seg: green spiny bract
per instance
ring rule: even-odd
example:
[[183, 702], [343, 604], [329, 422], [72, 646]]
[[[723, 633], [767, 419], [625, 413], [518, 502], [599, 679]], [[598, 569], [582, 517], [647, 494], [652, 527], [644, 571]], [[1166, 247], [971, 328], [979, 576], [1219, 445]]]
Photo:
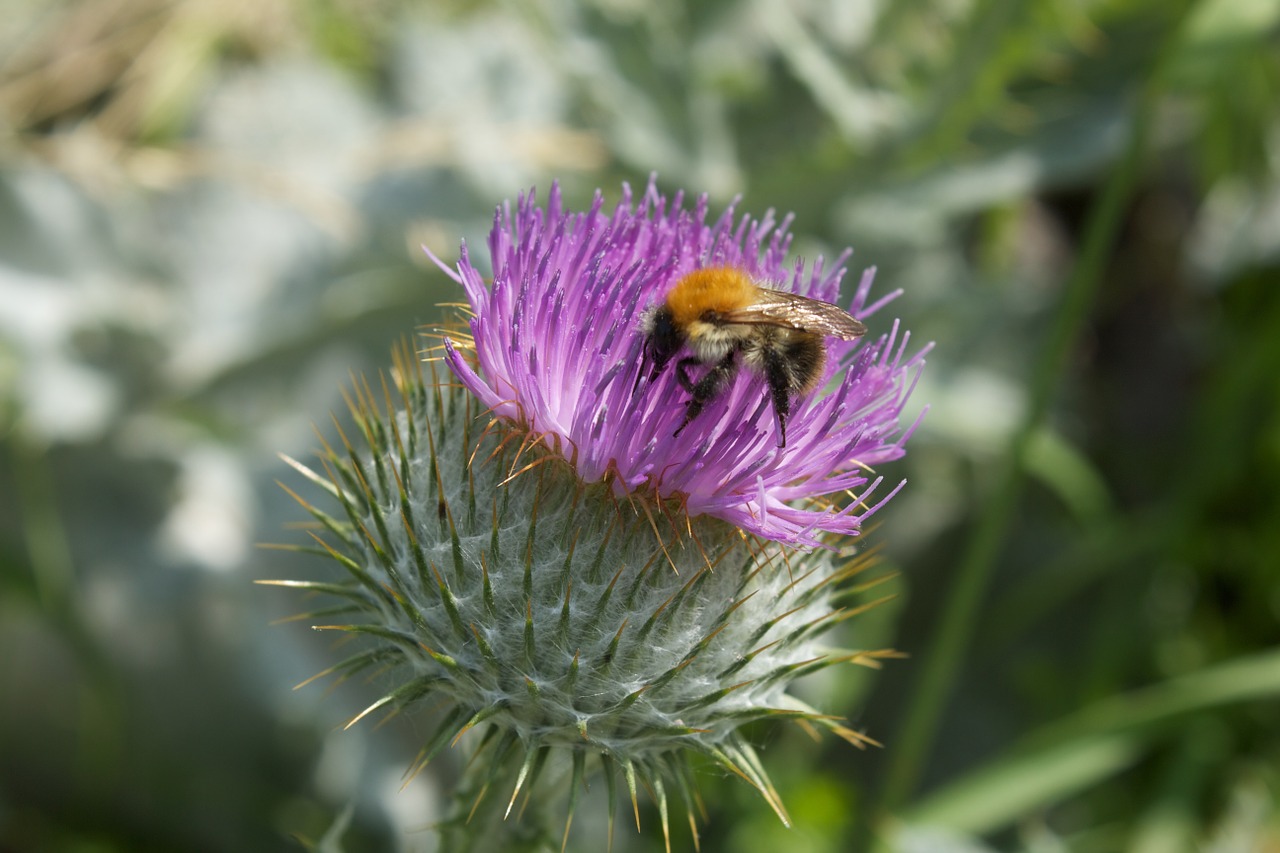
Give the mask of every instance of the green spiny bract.
[[318, 626], [367, 636], [365, 649], [328, 671], [346, 676], [372, 667], [399, 673], [398, 683], [365, 711], [402, 708], [422, 698], [446, 707], [442, 722], [422, 750], [415, 771], [470, 729], [480, 726], [494, 765], [516, 762], [515, 793], [535, 782], [550, 754], [561, 750], [572, 760], [571, 810], [588, 770], [602, 765], [612, 793], [617, 773], [627, 785], [634, 806], [638, 779], [656, 796], [666, 831], [667, 791], [678, 792], [687, 809], [693, 805], [689, 752], [702, 754], [754, 785], [785, 822], [783, 807], [740, 727], [760, 718], [799, 718], [827, 728], [860, 746], [867, 740], [808, 707], [785, 692], [792, 679], [841, 661], [874, 666], [884, 652], [846, 652], [818, 645], [818, 634], [853, 612], [833, 608], [833, 589], [867, 566], [868, 560], [841, 561], [831, 552], [798, 553], [744, 536], [722, 520], [683, 517], [677, 504], [639, 495], [619, 497], [609, 483], [583, 484], [563, 456], [512, 424], [480, 415], [467, 392], [422, 376], [422, 366], [401, 352], [393, 384], [380, 389], [381, 405], [367, 384], [358, 388], [351, 408], [360, 433], [357, 443], [341, 432], [341, 449], [325, 448], [322, 474], [294, 465], [336, 499], [342, 510], [332, 515], [301, 501], [326, 530], [317, 540], [348, 574], [344, 583], [279, 582], [341, 597], [344, 606], [310, 615], [346, 621]]

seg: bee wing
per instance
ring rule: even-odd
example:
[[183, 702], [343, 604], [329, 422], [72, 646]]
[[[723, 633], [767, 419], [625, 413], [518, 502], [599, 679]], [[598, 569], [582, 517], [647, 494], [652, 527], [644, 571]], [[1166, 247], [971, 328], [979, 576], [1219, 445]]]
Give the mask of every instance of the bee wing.
[[753, 304], [721, 313], [721, 320], [726, 323], [749, 325], [770, 325], [852, 340], [865, 334], [866, 326], [837, 305], [792, 293], [761, 288], [757, 300]]

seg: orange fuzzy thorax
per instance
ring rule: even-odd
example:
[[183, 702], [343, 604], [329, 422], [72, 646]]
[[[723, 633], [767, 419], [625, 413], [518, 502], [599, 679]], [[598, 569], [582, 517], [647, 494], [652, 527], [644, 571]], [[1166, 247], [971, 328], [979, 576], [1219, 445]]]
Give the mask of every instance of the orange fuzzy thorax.
[[671, 312], [675, 325], [680, 328], [686, 328], [699, 320], [708, 310], [721, 313], [749, 306], [755, 302], [758, 289], [748, 274], [739, 269], [728, 267], [714, 267], [696, 270], [681, 277], [666, 297], [666, 305]]

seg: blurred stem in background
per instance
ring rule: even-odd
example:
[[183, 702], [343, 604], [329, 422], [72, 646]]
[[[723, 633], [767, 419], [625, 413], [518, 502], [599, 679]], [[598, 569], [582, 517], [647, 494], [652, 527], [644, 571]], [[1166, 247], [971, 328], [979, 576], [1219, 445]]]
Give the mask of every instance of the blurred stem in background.
[[19, 492], [18, 504], [30, 568], [33, 597], [40, 608], [63, 624], [80, 622], [70, 611], [74, 605], [71, 595], [74, 586], [73, 567], [67, 541], [67, 534], [56, 505], [56, 489], [43, 452], [26, 441], [14, 440], [10, 445], [15, 473], [14, 483]]
[[1029, 450], [1042, 428], [1055, 395], [1059, 391], [1069, 352], [1088, 317], [1122, 225], [1123, 216], [1143, 172], [1151, 123], [1162, 94], [1166, 63], [1176, 54], [1188, 14], [1186, 8], [1173, 22], [1133, 108], [1125, 153], [1105, 184], [1089, 216], [1079, 258], [1066, 285], [1060, 310], [1035, 362], [1024, 417], [1000, 462], [993, 492], [981, 512], [961, 558], [942, 621], [924, 658], [923, 668], [898, 736], [891, 741], [889, 767], [879, 804], [879, 820], [893, 813], [912, 795], [934, 743], [942, 711], [968, 657], [979, 610], [1002, 545], [1016, 514]]

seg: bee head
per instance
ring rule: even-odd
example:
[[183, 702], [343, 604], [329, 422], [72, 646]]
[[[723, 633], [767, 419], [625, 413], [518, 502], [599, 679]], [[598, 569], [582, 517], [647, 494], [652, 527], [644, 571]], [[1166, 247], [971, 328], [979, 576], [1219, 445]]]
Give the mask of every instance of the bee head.
[[[645, 334], [643, 353], [644, 365], [648, 365], [648, 381], [653, 382], [684, 343], [684, 337], [675, 323], [671, 310], [667, 306], [663, 305], [649, 311], [645, 316], [642, 327]], [[640, 378], [645, 372], [643, 364], [640, 373], [637, 377], [637, 386]]]

